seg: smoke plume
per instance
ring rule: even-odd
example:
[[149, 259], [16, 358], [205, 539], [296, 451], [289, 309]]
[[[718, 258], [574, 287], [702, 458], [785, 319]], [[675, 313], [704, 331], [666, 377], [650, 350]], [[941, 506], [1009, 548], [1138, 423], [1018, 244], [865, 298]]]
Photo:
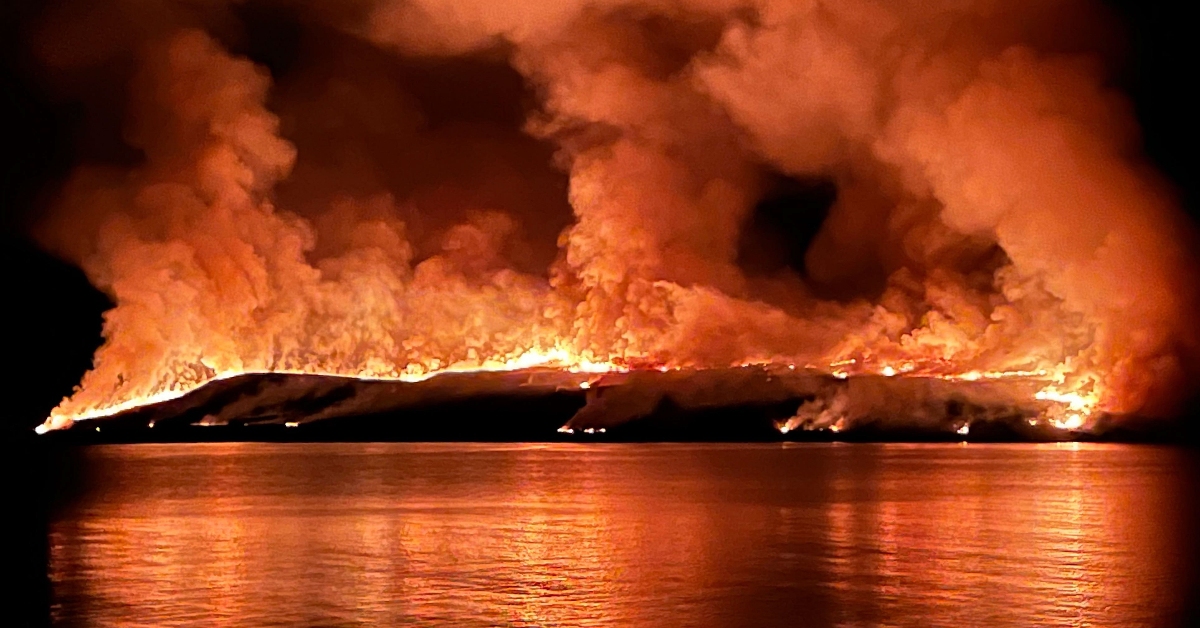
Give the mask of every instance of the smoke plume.
[[[1042, 396], [1077, 412], [1165, 413], [1195, 379], [1194, 285], [1185, 222], [1164, 182], [1145, 164], [1130, 104], [1110, 86], [1111, 26], [1103, 11], [1084, 1], [658, 0], [362, 0], [355, 2], [163, 2], [118, 2], [104, 12], [80, 0], [46, 16], [32, 45], [62, 97], [83, 102], [94, 139], [39, 234], [46, 246], [75, 262], [117, 303], [104, 319], [104, 342], [79, 389], [54, 412], [63, 420], [105, 414], [243, 371], [288, 371], [415, 379], [447, 369], [705, 367], [772, 362], [850, 375], [860, 372], [963, 378], [1018, 376], [1045, 379]], [[804, 238], [762, 222], [764, 203], [784, 189], [798, 189], [775, 213], [816, 227]], [[834, 190], [824, 207], [811, 190]]]

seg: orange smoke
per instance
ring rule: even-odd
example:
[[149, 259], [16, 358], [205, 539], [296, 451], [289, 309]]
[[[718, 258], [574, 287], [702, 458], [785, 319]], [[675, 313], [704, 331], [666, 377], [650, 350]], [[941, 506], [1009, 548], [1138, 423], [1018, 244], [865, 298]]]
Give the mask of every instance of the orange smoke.
[[[1075, 429], [1098, 413], [1163, 412], [1189, 380], [1196, 340], [1187, 321], [1195, 300], [1179, 211], [1139, 157], [1136, 129], [1124, 98], [1106, 88], [1102, 64], [1085, 41], [1060, 42], [1055, 27], [1090, 23], [1087, 3], [722, 0], [598, 0], [587, 2], [380, 0], [350, 13], [334, 2], [294, 8], [304, 19], [336, 33], [337, 52], [287, 80], [275, 114], [270, 74], [202, 30], [229, 21], [219, 2], [204, 19], [164, 1], [159, 10], [115, 12], [113, 31], [130, 33], [129, 42], [94, 41], [95, 60], [53, 45], [78, 19], [68, 10], [48, 22], [40, 50], [49, 67], [66, 75], [106, 58], [129, 59], [132, 66], [124, 141], [142, 155], [134, 166], [81, 166], [43, 230], [45, 244], [77, 262], [113, 300], [93, 369], [47, 421], [52, 427], [182, 394], [211, 380], [249, 372], [297, 372], [416, 380], [442, 372], [553, 366], [589, 371], [773, 363], [811, 366], [843, 377], [858, 373], [973, 379], [1015, 377], [1044, 380], [1038, 399], [1056, 404], [1045, 419]], [[501, 64], [537, 96], [518, 138], [484, 125], [439, 126], [387, 74], [391, 58]], [[749, 274], [738, 263], [740, 235], [770, 175], [832, 179], [839, 195], [805, 257], [804, 273]], [[526, 236], [545, 230], [535, 206], [552, 179], [512, 165], [535, 161], [538, 145], [552, 146], [572, 213], [551, 264], [539, 268]], [[446, 181], [428, 157], [474, 164]], [[833, 286], [859, 291], [856, 299], [824, 299]]]

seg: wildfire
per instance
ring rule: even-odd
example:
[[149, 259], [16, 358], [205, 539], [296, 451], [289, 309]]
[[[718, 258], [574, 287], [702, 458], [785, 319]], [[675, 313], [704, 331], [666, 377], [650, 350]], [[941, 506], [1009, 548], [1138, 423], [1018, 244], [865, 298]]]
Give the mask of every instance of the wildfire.
[[[445, 374], [551, 369], [589, 374], [762, 366], [829, 375], [838, 391], [881, 376], [898, 388], [916, 377], [962, 383], [963, 388], [1012, 390], [1035, 425], [1086, 431], [1101, 412], [1132, 413], [1193, 358], [1191, 255], [1167, 193], [1136, 157], [1134, 120], [1100, 71], [1055, 47], [1038, 51], [1025, 24], [1041, 24], [1044, 10], [982, 11], [972, 3], [799, 3], [768, 0], [751, 7], [706, 3], [640, 7], [585, 3], [508, 3], [503, 11], [404, 3], [405, 10], [361, 11], [339, 18], [329, 54], [299, 54], [285, 86], [273, 86], [271, 73], [199, 29], [131, 28], [129, 51], [105, 37], [105, 50], [64, 53], [64, 60], [117, 59], [130, 94], [101, 94], [83, 120], [111, 121], [113, 103], [129, 103], [124, 127], [85, 136], [123, 138], [129, 150], [80, 152], [143, 157], [79, 166], [42, 229], [47, 247], [76, 263], [116, 306], [104, 315], [103, 342], [80, 385], [38, 429], [43, 432], [181, 397], [211, 382], [256, 373], [322, 375], [415, 383]], [[812, 240], [778, 230], [804, 268], [757, 269], [745, 253], [774, 248], [757, 227], [776, 191], [810, 179], [831, 183], [836, 194]], [[412, 84], [423, 72], [380, 72], [388, 63], [349, 67], [376, 54], [464, 60], [504, 80], [470, 79], [470, 97]], [[803, 410], [821, 429], [850, 430], [845, 401], [829, 400]], [[520, 76], [519, 94], [487, 111], [492, 83], [508, 85]], [[973, 37], [944, 38], [942, 25], [962, 22]], [[495, 112], [533, 109], [522, 122]], [[58, 78], [90, 76], [84, 64]]]
[[[827, 373], [837, 379], [844, 380], [854, 376], [911, 377], [930, 378], [953, 382], [1009, 381], [1040, 386], [1026, 401], [1042, 402], [1037, 416], [1027, 419], [1030, 427], [1042, 425], [1062, 431], [1087, 430], [1099, 416], [1103, 401], [1098, 378], [1092, 375], [1068, 377], [1073, 367], [1069, 362], [1046, 368], [1030, 369], [957, 371], [945, 361], [932, 360], [925, 364], [915, 359], [892, 362], [851, 358], [834, 361], [825, 370], [810, 364], [808, 369]], [[798, 428], [824, 430], [837, 433], [847, 428], [850, 423], [844, 409], [835, 404], [822, 403], [810, 408], [802, 406], [795, 417], [775, 425], [779, 432], [785, 435]], [[970, 420], [955, 427], [956, 434], [967, 436], [970, 432]]]
[[[632, 371], [634, 367], [614, 361], [602, 361], [569, 349], [561, 342], [547, 349], [530, 348], [513, 357], [485, 359], [478, 364], [453, 364], [442, 366], [435, 360], [432, 366], [411, 363], [388, 374], [374, 372], [309, 369], [231, 370], [217, 372], [207, 379], [180, 378], [162, 390], [110, 404], [101, 404], [72, 413], [58, 409], [36, 430], [39, 434], [68, 427], [77, 422], [111, 416], [137, 408], [178, 398], [208, 383], [244, 375], [274, 373], [350, 377], [365, 381], [392, 381], [416, 383], [447, 373], [511, 372], [532, 369], [551, 369], [574, 373], [601, 374]], [[1045, 386], [1034, 394], [1035, 399], [1049, 404], [1042, 418], [1047, 424], [1062, 430], [1078, 430], [1086, 427], [1092, 419], [1101, 400], [1098, 390], [1092, 381], [1077, 389], [1067, 389], [1061, 366], [1056, 369], [948, 372], [943, 362], [923, 366], [914, 361], [868, 365], [857, 359], [844, 359], [833, 362], [824, 369], [809, 364], [805, 368], [811, 371], [827, 373], [838, 379], [846, 379], [852, 375], [931, 377], [949, 381], [1014, 380], [1046, 381]], [[768, 361], [752, 361], [733, 365], [740, 367], [758, 366], [771, 367], [781, 365]], [[639, 367], [665, 373], [681, 367], [660, 364]], [[834, 432], [845, 429], [845, 421], [839, 418], [824, 428]], [[579, 389], [588, 390], [595, 384], [590, 378], [579, 383]], [[786, 422], [778, 427], [784, 435], [794, 427]], [[788, 371], [796, 371], [795, 363], [783, 363]], [[970, 427], [964, 423], [957, 431], [965, 435]]]
[[[245, 375], [262, 374], [288, 374], [350, 377], [364, 381], [391, 381], [416, 383], [447, 373], [509, 372], [539, 368], [551, 368], [573, 373], [585, 373], [598, 374], [629, 371], [628, 367], [609, 362], [602, 362], [572, 352], [559, 345], [549, 349], [531, 348], [512, 358], [494, 358], [482, 361], [479, 365], [456, 364], [438, 368], [417, 364], [410, 364], [392, 374], [380, 374], [351, 371], [308, 369], [232, 370], [215, 373], [209, 378], [200, 380], [177, 379], [168, 389], [106, 405], [102, 404], [73, 413], [66, 413], [57, 408], [46, 421], [34, 430], [40, 434], [67, 427], [75, 422], [111, 416], [134, 409], [179, 398], [208, 383]], [[579, 387], [586, 390], [592, 384], [585, 380]]]
[[1073, 391], [1064, 391], [1059, 389], [1057, 385], [1052, 384], [1035, 393], [1035, 398], [1039, 400], [1056, 402], [1055, 413], [1049, 420], [1050, 424], [1059, 429], [1068, 430], [1077, 430], [1085, 427], [1092, 416], [1099, 403], [1099, 397], [1095, 392]]

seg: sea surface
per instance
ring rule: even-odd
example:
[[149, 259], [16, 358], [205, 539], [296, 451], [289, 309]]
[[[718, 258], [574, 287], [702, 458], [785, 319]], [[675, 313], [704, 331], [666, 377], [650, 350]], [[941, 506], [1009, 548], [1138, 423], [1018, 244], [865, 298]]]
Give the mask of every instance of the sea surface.
[[1104, 445], [594, 444], [174, 444], [93, 446], [80, 451], [81, 489], [50, 521], [48, 550], [53, 620], [66, 626], [627, 626], [668, 627], [769, 626], [1108, 626], [1125, 628], [1186, 626], [1196, 609], [1196, 485], [1189, 451], [1164, 447]]

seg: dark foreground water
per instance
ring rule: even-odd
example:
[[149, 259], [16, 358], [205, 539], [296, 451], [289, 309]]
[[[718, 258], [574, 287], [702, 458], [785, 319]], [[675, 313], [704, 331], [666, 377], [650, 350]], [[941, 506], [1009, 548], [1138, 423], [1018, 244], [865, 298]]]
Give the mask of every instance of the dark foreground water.
[[1187, 624], [1193, 604], [1193, 491], [1186, 452], [1169, 448], [1077, 445], [779, 445], [192, 444], [100, 446], [83, 450], [84, 492], [50, 522], [49, 558], [54, 620], [67, 625], [124, 626], [374, 625], [515, 626], [1174, 626]]

